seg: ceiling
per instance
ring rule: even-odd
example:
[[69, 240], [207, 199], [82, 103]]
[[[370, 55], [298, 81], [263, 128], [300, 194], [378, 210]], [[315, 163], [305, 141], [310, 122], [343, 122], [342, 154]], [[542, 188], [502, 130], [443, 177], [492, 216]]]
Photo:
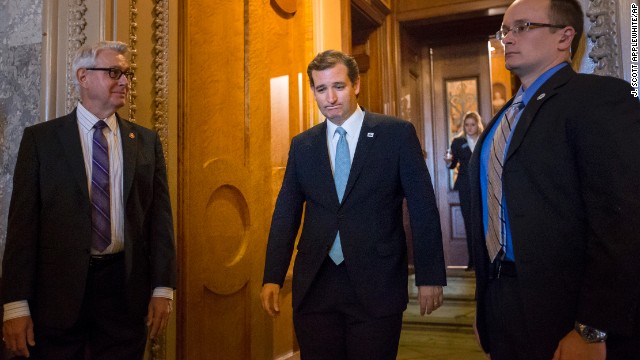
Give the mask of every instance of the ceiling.
[[494, 35], [499, 29], [501, 25], [503, 14], [489, 13], [489, 11], [478, 11], [434, 18], [410, 21], [401, 23], [407, 34], [413, 38], [413, 40], [424, 45], [433, 46], [481, 40], [487, 40]]

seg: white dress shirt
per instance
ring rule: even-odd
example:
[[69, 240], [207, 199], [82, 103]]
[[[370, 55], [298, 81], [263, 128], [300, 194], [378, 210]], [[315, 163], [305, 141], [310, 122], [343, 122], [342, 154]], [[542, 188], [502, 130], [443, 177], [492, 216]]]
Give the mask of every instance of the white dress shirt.
[[[95, 249], [91, 249], [92, 255], [107, 254], [112, 254], [124, 251], [124, 218], [123, 187], [123, 160], [120, 131], [115, 113], [105, 119], [99, 119], [85, 108], [82, 104], [78, 102], [77, 111], [78, 127], [85, 165], [89, 195], [91, 191], [93, 135], [95, 131], [94, 126], [97, 121], [102, 120], [108, 125], [101, 130], [106, 135], [109, 151], [110, 180], [111, 228], [111, 244], [101, 253]], [[4, 313], [4, 321], [24, 316], [30, 316], [30, 311], [27, 300], [22, 300], [9, 303], [3, 305]], [[173, 289], [165, 287], [156, 287], [153, 292], [153, 297], [159, 297], [173, 299]]]
[[[351, 164], [353, 160], [364, 118], [364, 112], [358, 105], [355, 111], [341, 126], [346, 132], [346, 138], [349, 148]], [[337, 145], [340, 135], [336, 133], [337, 125], [326, 119], [327, 125], [327, 143], [331, 165], [332, 173], [333, 173], [335, 166], [334, 164]]]

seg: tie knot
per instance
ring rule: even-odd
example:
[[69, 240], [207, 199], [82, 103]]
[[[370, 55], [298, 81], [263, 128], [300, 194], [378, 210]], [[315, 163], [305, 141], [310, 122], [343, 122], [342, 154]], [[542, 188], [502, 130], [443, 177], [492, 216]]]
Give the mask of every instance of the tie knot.
[[336, 132], [341, 136], [345, 136], [347, 132], [346, 131], [345, 129], [341, 127], [337, 127]]
[[106, 121], [100, 120], [99, 121], [95, 123], [94, 127], [97, 129], [102, 129], [106, 127], [107, 127]]
[[512, 107], [516, 107], [520, 108], [524, 105], [523, 102], [523, 94], [521, 94], [515, 98], [512, 104]]

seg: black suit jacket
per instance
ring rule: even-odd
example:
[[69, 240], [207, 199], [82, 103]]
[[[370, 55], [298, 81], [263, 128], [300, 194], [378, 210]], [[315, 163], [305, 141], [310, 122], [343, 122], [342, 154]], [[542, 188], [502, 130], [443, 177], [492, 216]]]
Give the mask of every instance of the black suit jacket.
[[[91, 208], [84, 161], [75, 110], [68, 115], [26, 128], [21, 143], [14, 175], [13, 190], [8, 221], [7, 239], [3, 262], [2, 291], [3, 303], [24, 300], [28, 301], [34, 320], [44, 325], [63, 328], [73, 325], [81, 309], [89, 265], [91, 244]], [[152, 289], [156, 287], [175, 287], [176, 276], [172, 218], [164, 158], [160, 141], [157, 133], [117, 117], [121, 134], [123, 161], [123, 191], [125, 216], [124, 233], [126, 272], [126, 287], [129, 311], [136, 316], [145, 317]]]
[[[523, 111], [506, 156], [503, 173], [503, 187], [511, 228], [517, 273], [527, 321], [526, 326], [544, 356], [550, 358], [558, 343], [573, 327], [575, 320], [610, 333], [611, 341], [617, 336], [637, 336], [640, 326], [640, 288], [638, 281], [640, 270], [640, 198], [637, 185], [640, 175], [637, 152], [640, 144], [640, 103], [631, 96], [629, 84], [619, 79], [574, 73], [569, 65], [560, 70], [541, 86]], [[480, 138], [470, 164], [474, 250], [477, 282], [477, 324], [485, 352], [491, 349], [486, 332], [484, 294], [489, 278], [489, 260], [485, 244], [479, 181], [479, 164], [481, 149], [487, 133], [498, 119], [494, 118]]]
[[468, 170], [468, 166], [472, 153], [465, 135], [464, 134], [453, 139], [451, 146], [451, 152], [453, 156], [452, 164], [448, 167], [453, 170], [459, 164], [457, 177], [454, 186], [454, 190], [464, 191], [468, 191], [469, 185]]
[[298, 245], [293, 276], [293, 307], [297, 310], [307, 293], [339, 230], [346, 268], [359, 300], [372, 316], [384, 316], [404, 311], [408, 300], [407, 291], [408, 274], [406, 241], [403, 227], [402, 202], [406, 196], [411, 221], [417, 285], [444, 285], [446, 281], [440, 224], [433, 189], [414, 128], [409, 122], [366, 111], [342, 204], [338, 201], [327, 148], [326, 121], [294, 137], [291, 144], [286, 171], [273, 216], [267, 249], [264, 282], [282, 284], [288, 270], [305, 203], [304, 224]]

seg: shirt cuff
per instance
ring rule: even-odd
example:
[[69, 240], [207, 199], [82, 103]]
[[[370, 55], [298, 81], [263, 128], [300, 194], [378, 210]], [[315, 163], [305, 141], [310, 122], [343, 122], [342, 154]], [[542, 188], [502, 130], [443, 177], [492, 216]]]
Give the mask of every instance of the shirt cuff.
[[4, 316], [3, 321], [5, 321], [17, 318], [31, 315], [30, 312], [27, 300], [21, 300], [23, 301], [18, 301], [7, 303], [3, 305], [4, 311]]
[[158, 287], [154, 289], [152, 297], [160, 297], [165, 298], [171, 300], [173, 300], [173, 289], [168, 287]]

